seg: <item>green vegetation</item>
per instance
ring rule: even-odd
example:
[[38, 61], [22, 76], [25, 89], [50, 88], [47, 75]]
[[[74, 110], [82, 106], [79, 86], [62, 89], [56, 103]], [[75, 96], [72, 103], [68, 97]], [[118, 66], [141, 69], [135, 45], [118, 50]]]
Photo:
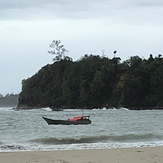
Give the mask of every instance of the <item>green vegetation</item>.
[[112, 60], [106, 57], [102, 57], [93, 55], [86, 55], [79, 60], [74, 62], [70, 59], [62, 58], [50, 65], [46, 65], [46, 66], [40, 69], [40, 71], [30, 78], [22, 81], [22, 91], [20, 94], [18, 108], [48, 107], [55, 108], [100, 108], [107, 107], [105, 108], [114, 107], [125, 107], [133, 109], [156, 108], [163, 108], [163, 59], [160, 55], [154, 58], [151, 54], [148, 59], [143, 59], [138, 56], [134, 56], [127, 60], [121, 63], [120, 58], [114, 57]]
[[19, 95], [17, 94], [7, 94], [4, 96], [0, 94], [0, 107], [16, 107], [18, 103], [18, 101]]

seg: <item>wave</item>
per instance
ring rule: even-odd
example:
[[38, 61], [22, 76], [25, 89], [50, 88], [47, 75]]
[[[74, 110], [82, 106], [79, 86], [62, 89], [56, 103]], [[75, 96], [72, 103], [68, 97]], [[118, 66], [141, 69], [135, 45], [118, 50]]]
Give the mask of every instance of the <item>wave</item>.
[[163, 140], [163, 136], [162, 135], [148, 134], [144, 134], [140, 135], [136, 134], [125, 134], [127, 135], [116, 136], [112, 137], [112, 140], [115, 141], [128, 141], [126, 142], [131, 141], [146, 141], [159, 140]]
[[123, 108], [119, 108], [119, 110], [129, 111], [129, 109], [122, 107]]
[[52, 111], [52, 109], [48, 107], [47, 108], [43, 108], [40, 110], [47, 111]]
[[0, 107], [0, 111], [13, 111], [15, 110], [11, 107]]
[[11, 151], [15, 150], [13, 151], [17, 150], [16, 151], [21, 150], [25, 150], [27, 149], [23, 146], [19, 145], [14, 145], [10, 144], [12, 145], [8, 144], [0, 144], [0, 151]]
[[53, 150], [55, 149], [60, 150], [67, 149], [65, 150], [74, 149], [90, 149], [119, 148], [137, 147], [148, 146], [158, 146], [163, 145], [163, 136], [159, 135], [149, 134], [140, 135], [132, 134], [127, 134], [129, 135], [124, 135], [114, 136], [110, 135], [92, 136], [84, 136], [71, 138], [69, 137], [58, 138], [54, 137], [45, 138], [33, 139], [34, 140], [27, 141], [20, 143], [4, 143], [0, 142], [0, 152], [5, 151], [7, 152], [12, 151], [21, 151], [42, 150]]
[[72, 137], [58, 138], [52, 137], [46, 138], [42, 138], [31, 140], [31, 142], [39, 143], [44, 144], [72, 144], [89, 143], [96, 143], [103, 142], [101, 143], [112, 142], [132, 142], [149, 141], [154, 141], [152, 140], [159, 141], [163, 141], [163, 136], [151, 134], [138, 135], [134, 134], [127, 134], [129, 135], [112, 136], [105, 135], [97, 136], [85, 136], [70, 138]]

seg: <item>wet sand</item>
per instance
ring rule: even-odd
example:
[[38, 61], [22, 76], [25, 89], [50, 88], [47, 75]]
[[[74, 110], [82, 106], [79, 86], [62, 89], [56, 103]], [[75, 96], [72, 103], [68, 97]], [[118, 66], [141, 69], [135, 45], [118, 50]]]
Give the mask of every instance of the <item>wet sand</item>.
[[163, 163], [163, 146], [159, 147], [151, 147], [131, 148], [127, 148], [123, 149], [119, 148], [115, 149], [101, 149], [81, 150], [72, 150], [52, 151], [41, 151], [11, 152], [0, 152], [0, 163]]

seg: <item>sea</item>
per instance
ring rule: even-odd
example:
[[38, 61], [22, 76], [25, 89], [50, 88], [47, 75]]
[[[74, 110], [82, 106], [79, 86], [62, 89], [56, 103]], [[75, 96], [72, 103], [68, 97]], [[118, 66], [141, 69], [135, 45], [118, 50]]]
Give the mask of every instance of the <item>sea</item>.
[[[63, 111], [53, 111], [49, 108], [34, 109], [28, 110], [14, 110], [11, 108], [0, 108], [0, 152], [30, 151], [40, 151], [63, 150], [72, 150], [95, 149], [129, 148], [134, 147], [146, 147], [163, 146], [163, 110], [143, 110], [139, 111], [135, 110], [129, 110], [125, 108], [115, 109], [116, 108], [106, 109], [107, 108], [99, 109], [88, 110], [74, 109], [67, 109]], [[43, 120], [42, 116], [54, 119], [62, 119], [64, 120], [71, 117], [76, 116], [82, 114], [89, 115], [92, 123], [88, 125], [49, 125]]]

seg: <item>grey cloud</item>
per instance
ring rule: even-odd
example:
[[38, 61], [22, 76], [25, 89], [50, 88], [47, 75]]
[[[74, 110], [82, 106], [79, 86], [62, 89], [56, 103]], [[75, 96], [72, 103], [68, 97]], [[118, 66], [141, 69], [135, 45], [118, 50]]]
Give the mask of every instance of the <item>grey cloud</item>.
[[32, 0], [13, 0], [15, 1], [7, 0], [0, 0], [0, 8], [3, 9], [16, 9], [20, 8], [19, 9], [23, 8], [38, 7], [43, 5], [52, 4], [66, 4], [66, 0], [61, 0], [63, 1], [59, 0], [34, 0], [36, 1]]
[[158, 11], [163, 4], [162, 0], [132, 0], [134, 1], [126, 0], [70, 0], [39, 0], [41, 1], [35, 0], [36, 1], [30, 0], [20, 0], [22, 1], [14, 0], [15, 1], [7, 0], [0, 0], [0, 19], [23, 19], [21, 20], [28, 19], [84, 19], [105, 19], [112, 20], [116, 22], [133, 23], [142, 23], [146, 21], [150, 21], [154, 22], [159, 20], [153, 17], [162, 18], [162, 12]]
[[96, 13], [102, 13], [102, 10], [107, 8], [107, 4], [109, 1], [102, 0], [99, 4], [99, 1], [91, 0], [87, 1], [87, 0], [80, 1], [72, 0], [45, 0], [36, 1], [30, 0], [13, 1], [7, 0], [0, 0], [0, 9], [1, 7], [0, 14], [0, 19], [20, 19], [24, 19], [24, 17], [28, 17], [31, 18], [31, 15], [38, 16], [47, 16], [62, 18], [87, 18], [91, 16], [92, 15], [96, 15], [95, 11]]
[[156, 7], [154, 6], [162, 7], [163, 5], [163, 1], [161, 0], [135, 0], [134, 2], [133, 0], [133, 5], [141, 7]]
[[[64, 6], [72, 6], [79, 11], [80, 11], [86, 8], [91, 7], [89, 8], [95, 7], [101, 9], [103, 8], [104, 10], [107, 8], [126, 8], [137, 5], [140, 6], [151, 6], [156, 5], [158, 6], [163, 5], [163, 1], [161, 0], [154, 0], [156, 1], [150, 0], [132, 0], [134, 1], [126, 0], [81, 0], [83, 1], [79, 0], [34, 0], [12, 0], [14, 1], [8, 0], [0, 0], [0, 8], [3, 9], [19, 9], [35, 7], [37, 8], [41, 6], [54, 5], [62, 6], [64, 9]], [[103, 10], [100, 11], [103, 12]]]

